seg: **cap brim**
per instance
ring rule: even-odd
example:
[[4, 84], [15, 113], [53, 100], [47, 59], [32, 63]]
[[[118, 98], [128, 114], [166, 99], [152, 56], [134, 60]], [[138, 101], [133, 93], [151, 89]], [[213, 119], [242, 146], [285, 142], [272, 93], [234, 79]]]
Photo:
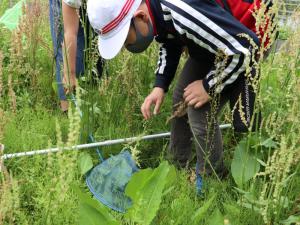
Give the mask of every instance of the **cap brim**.
[[104, 38], [100, 36], [99, 35], [98, 44], [98, 48], [101, 56], [105, 59], [111, 59], [115, 57], [120, 51], [127, 38], [130, 26], [130, 19], [124, 26], [117, 34], [113, 36], [108, 38]]

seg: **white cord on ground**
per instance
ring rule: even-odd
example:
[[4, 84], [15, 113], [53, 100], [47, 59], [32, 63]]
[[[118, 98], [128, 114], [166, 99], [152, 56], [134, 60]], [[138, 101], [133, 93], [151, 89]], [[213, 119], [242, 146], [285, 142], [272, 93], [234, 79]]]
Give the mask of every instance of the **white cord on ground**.
[[[109, 140], [101, 142], [98, 142], [86, 144], [76, 145], [71, 147], [53, 148], [23, 152], [17, 153], [5, 154], [1, 156], [1, 160], [20, 157], [36, 155], [44, 154], [53, 153], [60, 151], [71, 150], [78, 150], [91, 148], [95, 147], [108, 146], [118, 144], [133, 142], [143, 140], [148, 140], [153, 139], [170, 137], [170, 132], [165, 132], [167, 133], [162, 133], [158, 134], [148, 135], [140, 137], [123, 138], [121, 139]], [[224, 125], [220, 125], [220, 129], [224, 129], [229, 128], [232, 126], [229, 124], [222, 124]]]

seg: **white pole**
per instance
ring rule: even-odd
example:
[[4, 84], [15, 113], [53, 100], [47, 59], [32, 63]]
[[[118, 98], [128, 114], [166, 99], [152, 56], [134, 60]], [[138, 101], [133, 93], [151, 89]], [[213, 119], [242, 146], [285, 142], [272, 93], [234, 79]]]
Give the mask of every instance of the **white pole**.
[[[1, 156], [1, 160], [26, 156], [38, 155], [43, 154], [53, 153], [55, 152], [69, 150], [78, 150], [96, 147], [107, 146], [124, 143], [133, 142], [141, 140], [149, 140], [153, 139], [170, 137], [170, 131], [165, 133], [156, 134], [152, 135], [148, 135], [140, 137], [122, 138], [123, 139], [107, 140], [107, 141], [84, 144], [72, 146], [71, 147], [53, 148], [38, 150], [17, 153], [5, 154]], [[229, 128], [232, 126], [229, 124], [223, 124], [225, 125], [220, 125], [220, 129], [224, 129]]]

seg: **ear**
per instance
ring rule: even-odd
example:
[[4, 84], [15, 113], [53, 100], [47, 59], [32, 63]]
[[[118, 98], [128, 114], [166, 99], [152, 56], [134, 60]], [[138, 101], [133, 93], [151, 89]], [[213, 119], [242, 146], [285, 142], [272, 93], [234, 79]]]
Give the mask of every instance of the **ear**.
[[134, 14], [134, 17], [137, 18], [141, 19], [142, 21], [148, 23], [149, 19], [148, 15], [142, 10], [141, 9], [137, 10]]

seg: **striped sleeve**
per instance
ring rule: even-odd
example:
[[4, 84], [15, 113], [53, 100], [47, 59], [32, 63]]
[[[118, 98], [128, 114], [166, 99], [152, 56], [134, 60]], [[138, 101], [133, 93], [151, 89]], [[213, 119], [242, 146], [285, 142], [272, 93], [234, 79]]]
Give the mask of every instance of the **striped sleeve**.
[[[213, 1], [205, 0], [201, 1], [197, 0], [163, 0], [162, 5], [163, 10], [171, 13], [174, 26], [176, 30], [182, 37], [186, 38], [190, 41], [216, 55], [220, 52], [225, 56], [227, 62], [219, 62], [207, 75], [203, 81], [204, 87], [208, 92], [212, 90], [219, 93], [228, 85], [233, 83], [238, 77], [245, 72], [252, 54], [250, 43], [245, 37], [241, 37], [240, 34], [247, 34], [259, 46], [259, 41], [256, 35], [250, 30], [245, 27], [237, 20]], [[219, 68], [223, 68], [220, 73]]]
[[174, 42], [170, 39], [171, 40], [166, 40], [160, 44], [159, 59], [157, 64], [156, 75], [155, 87], [159, 87], [163, 88], [167, 93], [168, 89], [168, 88], [174, 77], [179, 61], [182, 52], [182, 48], [180, 44]]

